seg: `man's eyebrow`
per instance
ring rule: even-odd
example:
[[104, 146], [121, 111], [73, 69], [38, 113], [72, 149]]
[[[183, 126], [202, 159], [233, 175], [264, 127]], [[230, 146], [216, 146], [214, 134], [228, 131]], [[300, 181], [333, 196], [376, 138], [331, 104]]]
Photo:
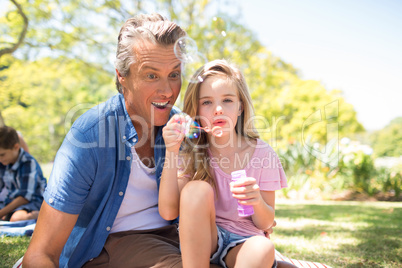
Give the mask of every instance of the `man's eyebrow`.
[[[145, 66], [141, 69], [144, 70], [150, 69], [155, 71], [159, 71], [159, 69], [155, 67], [149, 66]], [[173, 67], [173, 69], [176, 69], [180, 67], [181, 65], [181, 61], [180, 63]]]

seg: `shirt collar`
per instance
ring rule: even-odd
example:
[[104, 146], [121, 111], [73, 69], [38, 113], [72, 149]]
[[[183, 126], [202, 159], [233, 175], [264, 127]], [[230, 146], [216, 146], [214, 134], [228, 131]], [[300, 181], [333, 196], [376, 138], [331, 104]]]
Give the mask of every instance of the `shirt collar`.
[[16, 171], [19, 167], [21, 160], [22, 156], [23, 158], [23, 153], [25, 152], [22, 147], [21, 149], [20, 147], [19, 151], [19, 155], [17, 161], [13, 164], [11, 165], [10, 163], [9, 168], [10, 166], [11, 170]]

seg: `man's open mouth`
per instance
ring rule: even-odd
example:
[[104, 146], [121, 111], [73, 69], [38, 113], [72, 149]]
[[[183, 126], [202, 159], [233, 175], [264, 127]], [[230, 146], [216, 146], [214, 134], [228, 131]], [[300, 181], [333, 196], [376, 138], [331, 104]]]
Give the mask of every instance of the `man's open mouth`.
[[165, 101], [167, 102], [152, 102], [152, 106], [153, 105], [157, 108], [162, 109], [166, 108], [169, 103], [169, 101]]

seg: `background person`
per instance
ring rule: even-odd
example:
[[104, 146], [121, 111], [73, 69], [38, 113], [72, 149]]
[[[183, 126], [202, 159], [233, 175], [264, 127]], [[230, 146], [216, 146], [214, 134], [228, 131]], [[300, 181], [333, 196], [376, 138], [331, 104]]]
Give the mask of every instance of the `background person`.
[[18, 221], [34, 219], [38, 217], [39, 210], [43, 201], [43, 195], [46, 185], [46, 180], [44, 177], [40, 166], [33, 156], [26, 152], [21, 146], [17, 131], [11, 127], [5, 126], [0, 127], [0, 192], [4, 193], [4, 200], [0, 205], [0, 219], [8, 221]]

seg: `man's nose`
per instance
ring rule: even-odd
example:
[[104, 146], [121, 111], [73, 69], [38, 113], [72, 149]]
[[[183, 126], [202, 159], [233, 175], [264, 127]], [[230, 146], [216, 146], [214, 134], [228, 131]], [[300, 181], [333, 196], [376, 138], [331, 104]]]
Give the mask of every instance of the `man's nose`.
[[161, 82], [160, 86], [159, 87], [159, 91], [158, 89], [159, 94], [167, 98], [171, 97], [173, 93], [172, 87], [169, 82], [168, 79], [163, 79]]

